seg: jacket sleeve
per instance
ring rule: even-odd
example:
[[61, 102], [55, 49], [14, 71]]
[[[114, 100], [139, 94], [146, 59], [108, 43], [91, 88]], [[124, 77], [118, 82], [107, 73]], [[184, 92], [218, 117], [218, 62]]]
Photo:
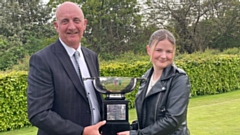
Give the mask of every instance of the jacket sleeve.
[[[166, 134], [170, 134], [176, 131], [182, 124], [182, 123], [186, 121], [187, 109], [189, 100], [190, 90], [190, 83], [187, 75], [185, 74], [177, 74], [173, 79], [170, 87], [170, 91], [167, 100], [165, 111], [165, 116], [162, 118], [158, 118], [158, 120], [153, 124], [143, 129], [138, 130], [138, 135], [150, 135], [161, 134], [165, 135]], [[131, 135], [135, 135], [133, 131]]]
[[51, 71], [47, 63], [44, 59], [37, 55], [33, 55], [30, 59], [30, 70], [28, 76], [28, 88], [27, 92], [28, 110], [28, 116], [31, 123], [48, 134], [52, 134], [76, 135], [80, 135], [83, 131], [83, 127], [80, 126], [66, 119], [64, 119], [54, 111], [51, 111], [54, 100], [54, 87], [52, 82], [53, 82], [51, 74]]

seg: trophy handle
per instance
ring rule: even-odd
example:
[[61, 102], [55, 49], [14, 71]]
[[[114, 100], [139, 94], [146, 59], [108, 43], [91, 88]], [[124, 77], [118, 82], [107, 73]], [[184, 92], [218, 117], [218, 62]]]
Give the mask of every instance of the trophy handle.
[[98, 77], [91, 77], [89, 78], [83, 78], [83, 80], [92, 80], [93, 82], [93, 84], [96, 90], [103, 94], [106, 94], [107, 93], [107, 89], [103, 86], [101, 85], [100, 80]]

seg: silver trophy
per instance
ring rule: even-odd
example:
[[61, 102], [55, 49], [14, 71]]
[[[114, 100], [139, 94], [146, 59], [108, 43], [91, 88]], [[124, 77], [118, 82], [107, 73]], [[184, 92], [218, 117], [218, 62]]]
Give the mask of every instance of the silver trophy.
[[97, 77], [95, 78], [84, 78], [86, 79], [84, 80], [89, 79], [93, 80], [93, 84], [96, 90], [101, 93], [106, 95], [105, 100], [104, 98], [102, 107], [103, 113], [103, 119], [107, 121], [107, 122], [102, 128], [102, 135], [116, 135], [117, 133], [118, 132], [130, 130], [130, 126], [128, 116], [128, 103], [129, 101], [125, 99], [125, 94], [134, 90], [137, 84], [138, 80], [143, 80], [144, 78], [121, 77]]

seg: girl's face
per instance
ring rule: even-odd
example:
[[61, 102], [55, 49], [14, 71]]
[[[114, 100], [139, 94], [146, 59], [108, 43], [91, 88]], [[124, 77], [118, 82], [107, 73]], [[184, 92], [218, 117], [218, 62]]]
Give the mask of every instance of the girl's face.
[[169, 65], [172, 64], [174, 57], [174, 45], [166, 39], [165, 40], [159, 41], [154, 48], [154, 43], [151, 47], [147, 46], [147, 50], [148, 54], [151, 58], [151, 60], [153, 64], [154, 69], [157, 70], [161, 70], [165, 68]]

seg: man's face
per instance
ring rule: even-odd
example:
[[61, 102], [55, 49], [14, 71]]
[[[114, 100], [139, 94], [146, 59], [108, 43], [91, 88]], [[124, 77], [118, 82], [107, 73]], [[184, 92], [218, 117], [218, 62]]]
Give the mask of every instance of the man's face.
[[65, 4], [67, 5], [63, 5], [58, 9], [56, 14], [57, 20], [54, 24], [57, 32], [58, 32], [59, 36], [63, 42], [67, 45], [76, 49], [78, 47], [84, 32], [86, 28], [87, 22], [86, 18], [85, 20], [84, 17], [84, 16], [80, 8], [74, 5], [69, 5]]

